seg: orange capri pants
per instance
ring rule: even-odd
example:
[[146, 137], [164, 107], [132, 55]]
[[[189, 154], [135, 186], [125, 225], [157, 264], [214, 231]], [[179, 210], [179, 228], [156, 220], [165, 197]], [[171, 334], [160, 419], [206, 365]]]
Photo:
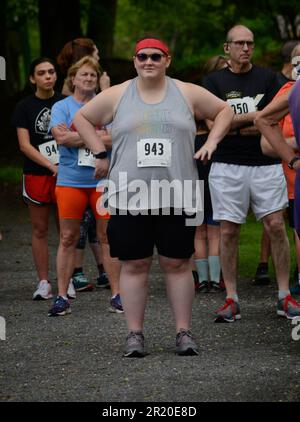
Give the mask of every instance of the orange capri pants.
[[81, 188], [60, 186], [56, 186], [55, 191], [57, 202], [58, 209], [59, 219], [76, 219], [81, 220], [88, 205], [90, 205], [96, 219], [108, 220], [110, 216], [106, 209], [102, 206], [101, 201], [101, 197], [103, 193], [96, 190], [96, 188]]

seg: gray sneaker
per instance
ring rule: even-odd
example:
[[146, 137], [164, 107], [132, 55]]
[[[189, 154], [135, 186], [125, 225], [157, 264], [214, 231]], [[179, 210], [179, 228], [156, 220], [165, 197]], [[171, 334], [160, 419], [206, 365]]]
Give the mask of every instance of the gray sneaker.
[[130, 332], [126, 338], [126, 341], [123, 356], [126, 357], [143, 357], [147, 354], [145, 350], [144, 341], [144, 336], [142, 332], [140, 331], [133, 332], [134, 331]]
[[216, 311], [215, 315], [215, 319], [214, 322], [219, 323], [225, 322], [226, 323], [231, 323], [241, 319], [240, 308], [239, 302], [235, 302], [232, 298], [226, 298], [225, 305], [220, 308], [220, 309]]
[[193, 336], [190, 330], [180, 329], [176, 336], [176, 349], [175, 353], [182, 356], [188, 356], [197, 355], [199, 354], [198, 349]]
[[277, 307], [277, 315], [285, 317], [288, 319], [292, 319], [300, 316], [300, 304], [296, 301], [293, 299], [291, 295], [287, 295], [284, 299], [278, 300]]

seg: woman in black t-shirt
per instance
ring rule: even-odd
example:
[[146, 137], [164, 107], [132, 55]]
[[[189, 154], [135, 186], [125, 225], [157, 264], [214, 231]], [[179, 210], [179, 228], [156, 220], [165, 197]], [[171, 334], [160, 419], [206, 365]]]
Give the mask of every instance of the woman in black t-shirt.
[[57, 145], [52, 135], [48, 130], [52, 105], [64, 97], [54, 92], [54, 86], [57, 78], [54, 63], [49, 58], [38, 58], [31, 65], [29, 79], [31, 83], [35, 88], [35, 93], [18, 103], [13, 115], [12, 122], [16, 128], [20, 149], [24, 156], [23, 179], [23, 199], [28, 205], [32, 229], [32, 252], [39, 280], [37, 288], [33, 295], [34, 300], [50, 299], [52, 295], [48, 274], [48, 230], [50, 206], [56, 203], [54, 191], [56, 182], [58, 155]]

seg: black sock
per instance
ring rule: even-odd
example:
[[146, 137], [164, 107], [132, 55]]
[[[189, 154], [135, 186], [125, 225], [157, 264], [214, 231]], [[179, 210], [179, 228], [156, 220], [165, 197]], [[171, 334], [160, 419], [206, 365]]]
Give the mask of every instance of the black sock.
[[105, 271], [103, 265], [104, 264], [100, 264], [97, 266], [98, 268], [99, 275], [102, 275]]
[[74, 268], [73, 275], [74, 276], [80, 273], [83, 273], [83, 268], [81, 267], [77, 267], [79, 268]]

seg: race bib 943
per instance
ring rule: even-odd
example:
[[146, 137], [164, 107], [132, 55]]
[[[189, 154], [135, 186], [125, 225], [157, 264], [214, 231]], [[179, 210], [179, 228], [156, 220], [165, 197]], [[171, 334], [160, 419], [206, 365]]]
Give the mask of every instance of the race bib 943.
[[142, 139], [138, 141], [137, 146], [137, 167], [170, 167], [171, 164], [172, 148], [171, 149], [172, 144], [170, 139], [158, 139], [151, 138], [147, 139]]

